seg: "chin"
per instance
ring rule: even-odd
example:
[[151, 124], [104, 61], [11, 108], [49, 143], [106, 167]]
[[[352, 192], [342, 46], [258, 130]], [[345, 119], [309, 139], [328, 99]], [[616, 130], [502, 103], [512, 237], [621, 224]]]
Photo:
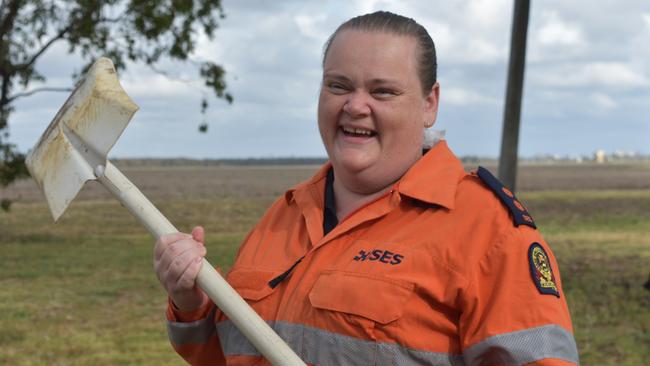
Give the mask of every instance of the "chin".
[[376, 159], [369, 157], [364, 154], [353, 153], [344, 154], [341, 158], [337, 159], [337, 165], [340, 169], [344, 169], [348, 173], [360, 173], [370, 168], [375, 165]]

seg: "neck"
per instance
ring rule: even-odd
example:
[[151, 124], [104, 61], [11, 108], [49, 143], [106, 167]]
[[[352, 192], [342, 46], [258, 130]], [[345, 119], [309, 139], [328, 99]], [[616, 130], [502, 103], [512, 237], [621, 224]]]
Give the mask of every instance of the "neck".
[[336, 205], [336, 214], [339, 222], [341, 222], [357, 209], [385, 194], [391, 188], [392, 183], [385, 187], [375, 192], [369, 193], [359, 193], [347, 188], [340, 178], [338, 179], [335, 173], [335, 178], [333, 186]]

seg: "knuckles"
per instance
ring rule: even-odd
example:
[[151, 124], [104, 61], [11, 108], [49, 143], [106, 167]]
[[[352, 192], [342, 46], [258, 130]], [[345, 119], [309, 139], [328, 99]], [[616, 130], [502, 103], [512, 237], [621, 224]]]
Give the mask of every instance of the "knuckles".
[[182, 233], [174, 233], [161, 236], [155, 243], [153, 265], [157, 278], [170, 295], [175, 295], [182, 296], [194, 288], [195, 279], [201, 266], [195, 266], [194, 262], [197, 258], [205, 256], [207, 250], [201, 243], [195, 240], [191, 235]]

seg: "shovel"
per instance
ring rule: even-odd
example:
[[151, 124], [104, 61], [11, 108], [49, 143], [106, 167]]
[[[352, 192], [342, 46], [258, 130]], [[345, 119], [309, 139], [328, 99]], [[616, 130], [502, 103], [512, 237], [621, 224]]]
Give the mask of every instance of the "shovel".
[[[106, 58], [100, 58], [94, 64], [57, 114], [34, 148], [28, 154], [26, 163], [30, 173], [44, 193], [55, 221], [60, 217], [87, 180], [97, 180], [117, 198], [131, 213], [137, 217], [156, 239], [165, 234], [179, 232], [154, 206], [107, 158], [107, 154], [119, 137], [138, 108], [121, 87], [112, 62]], [[266, 359], [274, 365], [306, 365], [289, 347], [216, 271], [208, 261], [204, 259], [196, 282], [200, 287], [228, 317]]]

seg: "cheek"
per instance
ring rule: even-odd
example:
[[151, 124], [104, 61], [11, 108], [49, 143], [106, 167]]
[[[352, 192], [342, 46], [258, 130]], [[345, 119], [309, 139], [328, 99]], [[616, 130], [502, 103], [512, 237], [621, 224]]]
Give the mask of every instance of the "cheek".
[[390, 133], [385, 134], [388, 138], [384, 140], [384, 143], [390, 146], [390, 153], [397, 153], [408, 156], [412, 155], [411, 152], [416, 155], [421, 153], [424, 130], [423, 124], [416, 119], [411, 119], [408, 121], [402, 121], [392, 124]]
[[318, 126], [322, 134], [322, 127], [325, 121], [326, 114], [325, 113], [326, 104], [321, 91], [318, 102], [317, 113]]
[[327, 131], [335, 130], [337, 125], [337, 120], [340, 108], [336, 99], [329, 96], [324, 96], [322, 92], [319, 98], [318, 109], [318, 123], [321, 134]]
[[333, 118], [329, 110], [326, 99], [321, 96], [319, 100], [317, 115], [317, 121], [319, 132], [323, 141], [327, 147], [329, 138], [330, 140], [331, 138], [333, 127], [336, 124], [332, 122]]

